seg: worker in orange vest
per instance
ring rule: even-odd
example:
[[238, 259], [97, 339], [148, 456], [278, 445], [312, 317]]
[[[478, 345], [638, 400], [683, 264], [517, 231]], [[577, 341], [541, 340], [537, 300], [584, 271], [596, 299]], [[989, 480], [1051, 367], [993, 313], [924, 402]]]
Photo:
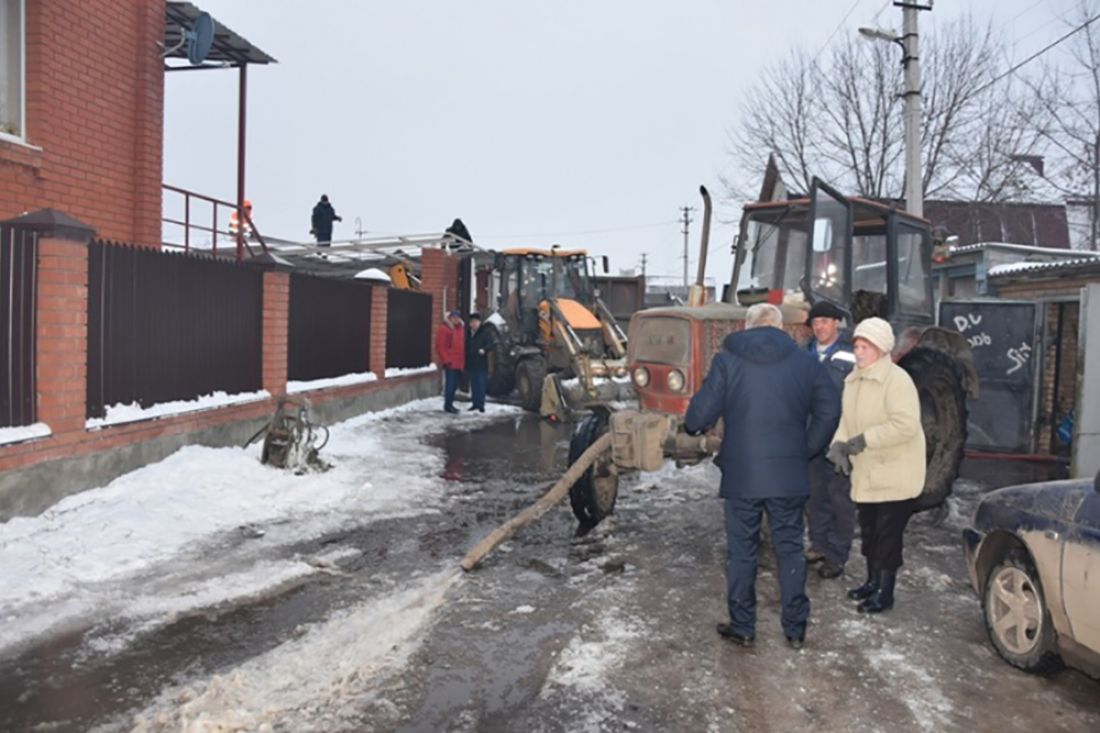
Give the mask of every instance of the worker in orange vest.
[[246, 220], [243, 224], [243, 229], [239, 218], [239, 214], [237, 210], [233, 210], [229, 223], [229, 230], [231, 234], [236, 235], [239, 229], [247, 239], [252, 233], [252, 228], [250, 224], [252, 220], [252, 205], [249, 199], [243, 202], [243, 209], [246, 216]]

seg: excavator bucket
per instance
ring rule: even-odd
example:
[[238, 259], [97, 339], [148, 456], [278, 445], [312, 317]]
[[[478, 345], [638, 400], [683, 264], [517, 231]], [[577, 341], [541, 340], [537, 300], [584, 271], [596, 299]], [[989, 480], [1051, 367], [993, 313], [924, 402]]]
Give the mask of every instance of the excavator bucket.
[[596, 405], [634, 401], [636, 397], [633, 387], [628, 378], [614, 378], [594, 377], [590, 388], [582, 378], [562, 379], [560, 374], [551, 374], [546, 377], [543, 387], [540, 414], [545, 418], [563, 421], [569, 420], [575, 412], [589, 409]]

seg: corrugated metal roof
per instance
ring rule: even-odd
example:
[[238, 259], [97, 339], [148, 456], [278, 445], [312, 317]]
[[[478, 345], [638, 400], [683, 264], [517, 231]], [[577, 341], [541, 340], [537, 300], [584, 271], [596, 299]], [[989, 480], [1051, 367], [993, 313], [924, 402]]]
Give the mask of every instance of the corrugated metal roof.
[[[215, 31], [212, 46], [205, 60], [212, 63], [249, 64], [265, 64], [276, 63], [275, 59], [221, 23], [217, 19], [213, 19]], [[183, 29], [192, 27], [196, 19], [203, 11], [192, 3], [171, 1], [166, 3], [165, 48], [174, 50], [167, 54], [168, 58], [187, 58], [186, 44], [181, 44]]]
[[1075, 259], [1050, 262], [1021, 262], [998, 265], [989, 269], [988, 276], [992, 278], [1009, 276], [1035, 272], [1058, 272], [1071, 271], [1079, 269], [1096, 269], [1100, 274], [1100, 258], [1094, 257], [1085, 257]]

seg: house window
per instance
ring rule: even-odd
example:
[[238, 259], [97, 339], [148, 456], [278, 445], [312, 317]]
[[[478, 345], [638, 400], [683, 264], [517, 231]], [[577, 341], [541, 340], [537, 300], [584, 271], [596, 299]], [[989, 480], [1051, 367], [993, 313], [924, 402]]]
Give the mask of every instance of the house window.
[[24, 12], [24, 0], [0, 0], [0, 137], [24, 138], [24, 43], [25, 35]]

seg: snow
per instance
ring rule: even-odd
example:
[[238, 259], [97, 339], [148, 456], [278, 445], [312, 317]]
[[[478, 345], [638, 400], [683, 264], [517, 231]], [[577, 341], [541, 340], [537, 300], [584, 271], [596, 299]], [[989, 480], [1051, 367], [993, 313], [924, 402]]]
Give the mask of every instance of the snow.
[[[336, 466], [330, 471], [299, 476], [260, 464], [258, 444], [248, 449], [186, 446], [166, 459], [120, 477], [106, 486], [69, 496], [40, 515], [13, 518], [0, 527], [0, 652], [31, 644], [43, 636], [65, 630], [91, 629], [93, 638], [106, 625], [112, 626], [108, 645], [193, 610], [208, 607], [240, 595], [252, 597], [319, 572], [334, 572], [335, 560], [330, 557], [278, 557], [290, 546], [333, 530], [378, 520], [436, 512], [445, 500], [437, 486], [445, 462], [442, 449], [424, 444], [423, 438], [460, 423], [465, 430], [517, 413], [519, 408], [490, 404], [488, 413], [464, 416], [461, 422], [441, 419], [439, 399], [427, 399], [359, 417], [331, 427], [331, 438], [322, 455]], [[114, 624], [132, 627], [119, 633]]]
[[86, 429], [94, 429], [108, 426], [183, 414], [192, 412], [248, 403], [267, 399], [272, 396], [265, 389], [254, 392], [231, 394], [219, 391], [190, 400], [182, 400], [160, 403], [143, 408], [136, 403], [112, 405], [106, 408], [106, 415], [102, 418], [91, 418], [86, 421]]
[[0, 428], [0, 445], [6, 445], [46, 437], [52, 436], [52, 431], [48, 424], [37, 422], [31, 425]]
[[428, 373], [438, 370], [437, 365], [433, 363], [426, 366], [419, 367], [403, 368], [393, 367], [385, 369], [385, 378], [393, 378]]
[[371, 267], [354, 274], [354, 279], [359, 279], [380, 281], [388, 283], [391, 282], [390, 276], [385, 272], [378, 268]]
[[1033, 271], [1066, 269], [1088, 264], [1096, 264], [1098, 260], [1094, 258], [1084, 257], [1078, 257], [1073, 259], [1048, 262], [1020, 262], [1003, 264], [992, 267], [988, 272], [989, 277], [994, 277]]
[[136, 733], [167, 730], [193, 732], [279, 730], [302, 731], [344, 729], [355, 710], [387, 674], [400, 670], [425, 636], [423, 630], [462, 571], [447, 569], [420, 578], [382, 597], [338, 613], [320, 623], [305, 626], [295, 638], [222, 674], [165, 690], [152, 705], [136, 716], [131, 729]]
[[499, 312], [494, 312], [484, 320], [486, 323], [490, 323], [499, 328], [505, 328], [507, 324], [506, 320], [501, 316]]
[[287, 393], [292, 394], [315, 390], [369, 383], [378, 380], [377, 374], [370, 372], [344, 374], [336, 377], [302, 381], [287, 381]]

